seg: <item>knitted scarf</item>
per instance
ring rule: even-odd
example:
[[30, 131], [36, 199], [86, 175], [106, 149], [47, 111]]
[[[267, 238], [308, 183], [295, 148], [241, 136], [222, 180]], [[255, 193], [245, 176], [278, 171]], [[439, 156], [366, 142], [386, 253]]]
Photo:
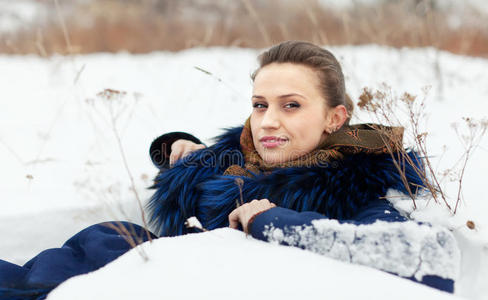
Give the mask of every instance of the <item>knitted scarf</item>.
[[325, 166], [332, 161], [342, 159], [344, 155], [361, 153], [372, 154], [380, 154], [397, 152], [404, 148], [402, 144], [404, 127], [392, 127], [376, 124], [369, 123], [353, 125], [345, 125], [339, 130], [329, 135], [324, 142], [319, 145], [316, 149], [309, 153], [296, 159], [282, 163], [268, 163], [263, 160], [256, 150], [253, 141], [249, 117], [246, 121], [240, 137], [240, 143], [242, 151], [244, 155], [245, 164], [244, 168], [238, 165], [231, 165], [225, 170], [224, 175], [231, 175], [252, 177], [263, 172], [268, 173], [277, 168], [312, 166]]

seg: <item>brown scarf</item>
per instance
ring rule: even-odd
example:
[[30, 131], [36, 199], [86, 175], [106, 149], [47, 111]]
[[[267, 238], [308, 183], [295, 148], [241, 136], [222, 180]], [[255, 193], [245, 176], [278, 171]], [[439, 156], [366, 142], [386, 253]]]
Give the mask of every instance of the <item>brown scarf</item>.
[[244, 169], [238, 165], [231, 165], [225, 170], [224, 175], [231, 175], [252, 177], [252, 174], [268, 173], [272, 170], [276, 168], [315, 166], [327, 165], [329, 162], [342, 159], [344, 155], [361, 153], [376, 154], [398, 152], [402, 147], [404, 127], [390, 127], [382, 125], [369, 123], [353, 125], [345, 125], [339, 130], [329, 135], [324, 142], [319, 145], [316, 149], [309, 153], [296, 159], [282, 163], [266, 163], [259, 155], [254, 146], [249, 117], [246, 121], [240, 137], [240, 144], [244, 155], [245, 163]]

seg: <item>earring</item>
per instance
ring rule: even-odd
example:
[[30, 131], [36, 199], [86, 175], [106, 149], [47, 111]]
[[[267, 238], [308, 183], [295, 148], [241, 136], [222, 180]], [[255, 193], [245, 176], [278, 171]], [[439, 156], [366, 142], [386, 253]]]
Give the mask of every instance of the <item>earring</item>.
[[331, 134], [339, 130], [339, 126], [335, 126], [337, 127], [330, 129], [332, 128], [327, 128], [326, 131], [328, 134]]

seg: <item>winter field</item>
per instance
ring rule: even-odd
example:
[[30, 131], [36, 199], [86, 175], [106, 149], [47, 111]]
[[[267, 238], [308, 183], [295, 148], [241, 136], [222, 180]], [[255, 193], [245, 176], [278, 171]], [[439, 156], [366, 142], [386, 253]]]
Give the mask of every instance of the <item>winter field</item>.
[[[0, 259], [22, 264], [43, 249], [60, 246], [67, 238], [91, 224], [116, 219], [141, 223], [141, 215], [131, 183], [132, 176], [138, 194], [145, 202], [151, 195], [150, 185], [157, 171], [149, 159], [149, 145], [158, 135], [172, 131], [184, 131], [194, 134], [209, 145], [222, 128], [242, 124], [251, 111], [251, 73], [257, 66], [256, 57], [261, 50], [230, 48], [198, 48], [175, 53], [160, 52], [143, 55], [132, 55], [124, 53], [42, 58], [35, 56], [0, 56], [0, 156], [2, 160], [0, 171], [0, 237]], [[142, 246], [150, 259], [146, 263], [134, 249], [98, 271], [70, 279], [51, 293], [48, 299], [247, 299], [251, 298], [292, 299], [300, 298], [367, 299], [432, 299], [488, 299], [488, 205], [485, 188], [488, 165], [488, 138], [484, 138], [468, 163], [463, 183], [463, 199], [456, 215], [452, 216], [443, 205], [426, 200], [417, 202], [419, 208], [413, 212], [411, 200], [390, 197], [397, 207], [415, 219], [448, 226], [454, 233], [462, 251], [462, 265], [454, 296], [366, 267], [344, 263], [298, 249], [273, 245], [254, 240], [235, 230], [226, 229], [174, 238], [163, 238]], [[428, 144], [433, 163], [439, 171], [452, 168], [464, 152], [463, 144], [452, 125], [467, 117], [480, 119], [488, 115], [488, 60], [454, 55], [432, 49], [396, 49], [371, 45], [354, 47], [330, 47], [343, 65], [348, 93], [356, 100], [364, 87], [382, 88], [384, 82], [397, 94], [408, 92], [422, 98], [426, 91]], [[458, 182], [445, 180], [451, 206], [456, 203]], [[375, 121], [356, 108], [353, 123]], [[117, 98], [107, 99], [99, 95], [105, 88], [120, 91]], [[474, 223], [474, 230], [466, 226], [467, 220]]]

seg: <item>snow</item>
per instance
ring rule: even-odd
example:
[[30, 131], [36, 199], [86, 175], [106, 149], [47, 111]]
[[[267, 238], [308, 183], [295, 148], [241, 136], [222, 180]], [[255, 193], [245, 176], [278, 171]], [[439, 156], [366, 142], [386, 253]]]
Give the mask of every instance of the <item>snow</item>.
[[199, 220], [195, 217], [191, 217], [189, 218], [188, 218], [185, 224], [188, 228], [196, 228], [201, 230], [202, 231], [203, 231], [203, 227]]
[[271, 224], [265, 228], [264, 234], [270, 242], [278, 244], [284, 242], [288, 245], [299, 247], [329, 257], [339, 260], [372, 267], [388, 272], [397, 274], [403, 277], [414, 277], [420, 281], [424, 275], [435, 275], [445, 278], [458, 278], [459, 270], [460, 253], [455, 239], [448, 229], [438, 226], [421, 225], [414, 222], [391, 222], [378, 221], [372, 224], [364, 225], [342, 224], [335, 220], [314, 220], [310, 226], [291, 226], [284, 231], [280, 228], [276, 228]]
[[[42, 58], [35, 56], [0, 56], [1, 97], [0, 102], [0, 183], [0, 236], [0, 258], [20, 265], [43, 249], [60, 246], [66, 239], [88, 225], [114, 219], [128, 220], [141, 225], [141, 217], [123, 156], [126, 160], [140, 200], [146, 201], [152, 193], [148, 189], [156, 172], [148, 156], [149, 144], [160, 134], [176, 130], [192, 133], [208, 144], [223, 128], [242, 124], [250, 113], [251, 73], [257, 66], [256, 57], [261, 50], [229, 48], [191, 49], [176, 53], [160, 52], [142, 55], [132, 55], [125, 53]], [[134, 298], [134, 293], [145, 298], [204, 298], [209, 295], [222, 298], [264, 295], [281, 299], [287, 297], [316, 298], [331, 294], [338, 299], [365, 298], [390, 299], [392, 294], [400, 298], [440, 299], [454, 297], [367, 267], [343, 263], [310, 252], [259, 242], [229, 228], [176, 238], [164, 238], [143, 246], [151, 259], [144, 263], [136, 251], [132, 251], [97, 272], [71, 279], [54, 291], [49, 299], [82, 299]], [[439, 171], [450, 168], [464, 151], [451, 125], [465, 116], [485, 118], [488, 110], [488, 60], [455, 55], [433, 49], [396, 49], [372, 45], [329, 48], [343, 64], [348, 92], [356, 99], [363, 87], [378, 88], [385, 82], [399, 95], [405, 91], [421, 96], [425, 86], [431, 86], [427, 101], [429, 150]], [[401, 199], [392, 191], [388, 196], [397, 207], [414, 219], [448, 227], [453, 233], [461, 249], [461, 274], [456, 284], [456, 296], [472, 299], [488, 299], [488, 253], [488, 203], [484, 198], [485, 171], [488, 167], [487, 153], [488, 141], [485, 137], [468, 164], [463, 185], [464, 200], [454, 218], [444, 207], [428, 199], [417, 203], [418, 209], [414, 211], [411, 199]], [[124, 92], [110, 100], [96, 95], [108, 88]], [[456, 201], [456, 182], [446, 181], [450, 204]], [[352, 122], [370, 122], [368, 114], [358, 111]], [[466, 221], [474, 222], [475, 230], [467, 229]], [[349, 289], [352, 281], [358, 288]]]
[[[152, 245], [144, 244], [144, 248], [149, 258], [147, 263], [133, 250], [99, 271], [71, 279], [61, 285], [49, 295], [48, 300], [65, 299], [195, 299], [321, 299], [325, 298], [344, 299], [389, 299], [393, 296], [397, 299], [460, 299], [454, 296], [369, 268], [344, 263], [295, 248], [278, 246], [255, 240], [236, 230], [226, 228], [199, 234], [193, 234], [175, 238], [165, 238], [154, 241]], [[355, 288], [349, 288], [353, 283]]]

